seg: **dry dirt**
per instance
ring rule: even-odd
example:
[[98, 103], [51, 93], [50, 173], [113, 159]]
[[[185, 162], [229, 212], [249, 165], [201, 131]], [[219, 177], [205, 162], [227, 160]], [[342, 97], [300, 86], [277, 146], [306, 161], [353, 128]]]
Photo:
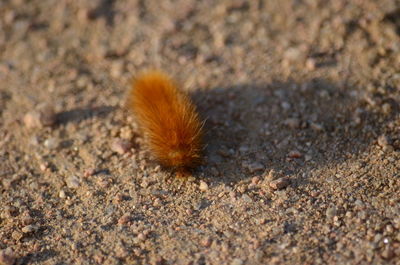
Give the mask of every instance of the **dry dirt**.
[[[0, 264], [357, 264], [400, 264], [400, 172], [400, 2], [395, 0], [276, 1], [146, 0], [84, 0], [0, 0]], [[179, 80], [190, 93], [206, 123], [205, 163], [186, 180], [173, 178], [173, 173], [158, 166], [146, 152], [142, 137], [131, 114], [124, 109], [124, 98], [131, 77], [148, 66], [163, 69]]]

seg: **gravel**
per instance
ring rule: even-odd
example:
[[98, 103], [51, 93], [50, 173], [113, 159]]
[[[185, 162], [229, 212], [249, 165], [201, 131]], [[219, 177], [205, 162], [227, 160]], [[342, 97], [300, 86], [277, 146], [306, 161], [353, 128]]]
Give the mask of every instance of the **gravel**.
[[[398, 4], [396, 0], [328, 1], [213, 1], [178, 0], [174, 1], [84, 1], [17, 0], [0, 2], [0, 234], [0, 264], [397, 264], [400, 256], [400, 200], [399, 195], [400, 127], [399, 104], [400, 100]], [[131, 112], [126, 110], [126, 94], [132, 78], [140, 71], [150, 67], [161, 68], [175, 78], [190, 95], [204, 121], [204, 159], [188, 178], [175, 178], [175, 170], [162, 167], [147, 152], [144, 139]]]

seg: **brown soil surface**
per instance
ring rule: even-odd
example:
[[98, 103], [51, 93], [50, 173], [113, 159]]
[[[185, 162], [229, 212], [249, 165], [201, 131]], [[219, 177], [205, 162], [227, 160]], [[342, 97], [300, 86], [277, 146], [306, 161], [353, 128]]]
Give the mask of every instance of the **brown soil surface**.
[[[146, 0], [84, 0], [0, 0], [0, 264], [358, 264], [400, 264], [400, 2], [395, 0], [276, 1]], [[187, 179], [175, 178], [170, 170], [160, 167], [148, 154], [134, 118], [124, 107], [124, 99], [132, 75], [149, 67], [163, 69], [179, 80], [190, 93], [206, 123], [205, 163]]]

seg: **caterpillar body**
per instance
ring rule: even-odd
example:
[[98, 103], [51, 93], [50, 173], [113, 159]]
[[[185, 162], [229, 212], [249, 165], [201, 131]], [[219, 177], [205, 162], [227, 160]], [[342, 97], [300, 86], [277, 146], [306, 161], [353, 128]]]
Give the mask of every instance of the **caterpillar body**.
[[128, 99], [128, 106], [134, 114], [138, 124], [145, 136], [148, 148], [152, 156], [164, 166], [173, 168], [182, 173], [194, 168], [201, 163], [201, 153], [203, 148], [202, 139], [202, 123], [195, 106], [186, 93], [179, 89], [178, 85], [167, 75], [160, 71], [153, 70], [142, 73], [133, 80]]

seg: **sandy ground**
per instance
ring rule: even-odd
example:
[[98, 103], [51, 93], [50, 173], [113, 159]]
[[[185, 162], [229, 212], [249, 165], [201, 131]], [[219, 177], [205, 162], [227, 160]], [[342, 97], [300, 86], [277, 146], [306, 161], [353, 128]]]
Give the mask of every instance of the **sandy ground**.
[[[357, 264], [400, 264], [400, 2], [395, 0], [276, 1], [146, 0], [85, 0], [1, 0], [0, 9], [0, 264]], [[163, 69], [179, 80], [190, 93], [206, 123], [205, 163], [187, 180], [175, 179], [172, 172], [159, 166], [146, 152], [143, 139], [132, 115], [123, 108], [130, 77], [149, 66]]]

